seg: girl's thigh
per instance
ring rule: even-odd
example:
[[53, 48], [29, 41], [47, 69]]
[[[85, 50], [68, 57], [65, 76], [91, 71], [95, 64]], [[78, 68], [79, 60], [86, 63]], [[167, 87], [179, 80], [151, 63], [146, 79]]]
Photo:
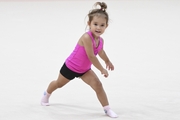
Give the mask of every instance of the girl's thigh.
[[101, 85], [101, 83], [98, 77], [93, 70], [89, 70], [89, 71], [84, 74], [84, 75], [80, 77], [84, 82], [91, 86], [100, 85]]

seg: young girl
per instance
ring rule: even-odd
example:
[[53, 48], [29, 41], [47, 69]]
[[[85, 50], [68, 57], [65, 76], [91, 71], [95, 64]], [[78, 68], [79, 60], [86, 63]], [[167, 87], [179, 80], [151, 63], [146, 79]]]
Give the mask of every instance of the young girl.
[[[84, 82], [91, 86], [94, 91], [95, 91], [99, 101], [101, 104], [105, 112], [105, 114], [109, 116], [114, 118], [118, 117], [116, 113], [112, 111], [109, 105], [107, 97], [101, 82], [95, 73], [91, 68], [92, 63], [104, 76], [104, 77], [108, 77], [108, 73], [107, 69], [110, 70], [114, 70], [114, 66], [113, 65], [106, 54], [103, 48], [104, 40], [100, 37], [104, 32], [108, 26], [109, 16], [108, 18], [108, 13], [106, 12], [107, 6], [104, 2], [97, 2], [96, 1], [95, 6], [100, 6], [100, 9], [94, 9], [89, 12], [88, 16], [89, 20], [88, 21], [89, 31], [83, 34], [80, 38], [72, 53], [70, 55], [65, 61], [65, 62], [60, 70], [60, 73], [58, 79], [50, 83], [46, 91], [45, 91], [41, 101], [41, 105], [46, 106], [50, 105], [49, 104], [49, 98], [53, 91], [54, 91], [58, 88], [60, 88], [72, 80], [76, 77], [77, 77], [81, 78]], [[100, 63], [96, 56], [98, 54], [104, 61], [106, 65], [106, 69]]]

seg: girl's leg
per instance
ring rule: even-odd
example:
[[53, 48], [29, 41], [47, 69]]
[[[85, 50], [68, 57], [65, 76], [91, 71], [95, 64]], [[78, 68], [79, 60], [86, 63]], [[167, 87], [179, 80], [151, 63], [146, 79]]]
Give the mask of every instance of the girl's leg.
[[108, 100], [105, 92], [101, 82], [97, 76], [94, 72], [93, 70], [90, 70], [82, 76], [81, 77], [82, 80], [86, 83], [91, 86], [91, 88], [95, 91], [98, 98], [98, 99], [103, 107], [106, 114], [111, 117], [117, 117], [117, 114], [115, 113], [110, 109]]
[[90, 70], [82, 76], [81, 77], [82, 80], [89, 85], [90, 85], [91, 88], [95, 91], [99, 101], [100, 101], [100, 102], [102, 106], [106, 106], [109, 105], [109, 104], [106, 94], [104, 90], [101, 82], [98, 78], [96, 74], [91, 70]]
[[71, 80], [69, 80], [63, 76], [62, 75], [61, 73], [60, 73], [57, 80], [51, 82], [48, 87], [47, 90], [48, 93], [50, 94], [58, 88], [61, 88], [62, 87], [70, 81]]
[[60, 72], [58, 79], [54, 81], [51, 82], [48, 87], [46, 91], [45, 91], [43, 96], [41, 100], [41, 105], [46, 106], [50, 105], [49, 104], [49, 98], [53, 91], [54, 91], [58, 88], [61, 88], [62, 87], [69, 82], [69, 80], [63, 76], [62, 76]]

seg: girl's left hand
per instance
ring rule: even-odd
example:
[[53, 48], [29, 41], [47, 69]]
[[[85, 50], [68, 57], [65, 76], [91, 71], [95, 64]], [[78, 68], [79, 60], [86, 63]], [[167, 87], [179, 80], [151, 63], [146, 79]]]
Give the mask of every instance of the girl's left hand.
[[114, 68], [113, 64], [109, 61], [107, 62], [106, 63], [106, 69], [110, 70], [114, 70]]

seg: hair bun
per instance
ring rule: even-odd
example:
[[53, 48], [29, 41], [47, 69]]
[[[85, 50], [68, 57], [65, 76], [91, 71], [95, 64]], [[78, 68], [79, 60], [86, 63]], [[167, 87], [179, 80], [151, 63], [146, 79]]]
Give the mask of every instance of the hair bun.
[[107, 7], [106, 3], [102, 2], [96, 2], [95, 5], [97, 8], [98, 4], [101, 8], [100, 9], [105, 12], [107, 8]]

